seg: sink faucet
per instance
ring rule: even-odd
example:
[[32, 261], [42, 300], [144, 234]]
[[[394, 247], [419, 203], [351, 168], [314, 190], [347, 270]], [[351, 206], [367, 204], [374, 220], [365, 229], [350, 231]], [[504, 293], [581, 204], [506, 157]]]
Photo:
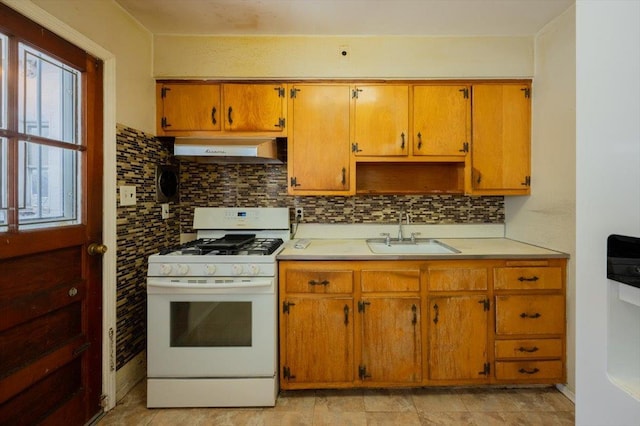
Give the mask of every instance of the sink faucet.
[[410, 224], [410, 218], [409, 213], [405, 213], [404, 211], [401, 211], [399, 217], [398, 239], [398, 241], [402, 241], [404, 240], [403, 231], [403, 217], [406, 217], [406, 224]]

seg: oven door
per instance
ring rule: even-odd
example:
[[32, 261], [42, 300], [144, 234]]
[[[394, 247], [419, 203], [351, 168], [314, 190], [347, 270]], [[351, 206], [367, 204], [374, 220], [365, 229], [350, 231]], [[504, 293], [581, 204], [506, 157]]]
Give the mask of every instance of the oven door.
[[233, 279], [222, 280], [225, 284], [207, 283], [207, 279], [177, 283], [173, 280], [150, 277], [147, 282], [148, 306], [147, 368], [149, 378], [201, 378], [224, 377], [274, 377], [276, 370], [276, 301], [273, 278], [255, 278], [244, 280], [236, 286]]

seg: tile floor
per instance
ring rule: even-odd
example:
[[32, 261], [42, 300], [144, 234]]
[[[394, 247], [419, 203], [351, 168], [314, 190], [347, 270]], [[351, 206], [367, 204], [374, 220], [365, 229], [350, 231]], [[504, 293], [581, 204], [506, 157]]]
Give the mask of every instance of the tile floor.
[[419, 425], [574, 425], [574, 404], [554, 387], [509, 389], [499, 388], [431, 388], [409, 389], [326, 390], [286, 392], [279, 396], [275, 408], [192, 408], [146, 409], [146, 384], [143, 380], [119, 402], [116, 407], [97, 422], [97, 426], [127, 425], [214, 425], [218, 426], [237, 425], [289, 425], [294, 426], [317, 425], [400, 425], [404, 426]]

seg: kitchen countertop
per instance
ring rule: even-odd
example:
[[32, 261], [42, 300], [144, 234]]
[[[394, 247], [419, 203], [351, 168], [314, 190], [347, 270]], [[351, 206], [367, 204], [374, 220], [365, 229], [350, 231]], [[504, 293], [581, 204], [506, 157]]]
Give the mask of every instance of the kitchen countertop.
[[352, 238], [348, 239], [334, 238], [309, 238], [309, 245], [304, 248], [294, 248], [299, 239], [287, 241], [284, 248], [277, 256], [277, 260], [414, 260], [418, 259], [431, 260], [476, 259], [510, 259], [525, 258], [529, 259], [544, 258], [569, 258], [568, 254], [524, 243], [506, 238], [437, 238], [437, 240], [459, 251], [459, 253], [435, 254], [376, 254], [369, 249], [365, 238]]

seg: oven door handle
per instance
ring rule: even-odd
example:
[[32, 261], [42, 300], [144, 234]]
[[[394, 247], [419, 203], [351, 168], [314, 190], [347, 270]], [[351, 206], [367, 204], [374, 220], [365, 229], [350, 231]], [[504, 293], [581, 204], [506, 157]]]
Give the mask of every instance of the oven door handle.
[[268, 279], [269, 280], [254, 280], [247, 282], [237, 283], [239, 282], [223, 283], [194, 283], [172, 282], [159, 282], [147, 281], [147, 288], [157, 287], [158, 288], [173, 288], [196, 289], [220, 289], [243, 288], [271, 287], [272, 283], [272, 280]]

